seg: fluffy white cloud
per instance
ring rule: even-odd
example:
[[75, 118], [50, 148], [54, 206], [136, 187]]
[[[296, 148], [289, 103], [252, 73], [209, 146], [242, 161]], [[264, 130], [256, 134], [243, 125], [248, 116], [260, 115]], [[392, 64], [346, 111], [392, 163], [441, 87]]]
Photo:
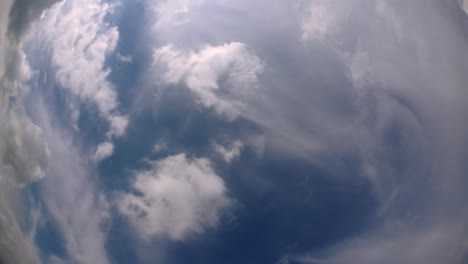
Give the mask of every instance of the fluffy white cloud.
[[123, 215], [127, 216], [138, 232], [143, 238], [148, 239], [156, 237], [167, 237], [174, 240], [182, 240], [192, 234], [202, 233], [205, 229], [215, 227], [218, 223], [224, 209], [228, 208], [232, 202], [227, 196], [224, 182], [213, 170], [209, 161], [205, 159], [189, 159], [183, 153], [155, 162], [151, 170], [137, 172], [132, 186], [136, 193], [129, 193], [122, 195], [118, 203], [118, 207]]
[[164, 84], [172, 84], [183, 83], [197, 96], [199, 103], [206, 107], [214, 108], [217, 112], [232, 118], [239, 114], [242, 109], [242, 103], [238, 99], [251, 93], [253, 89], [257, 86], [257, 77], [263, 70], [263, 65], [258, 57], [249, 52], [245, 44], [237, 42], [233, 42], [218, 46], [206, 46], [198, 51], [189, 50], [189, 51], [180, 50], [170, 45], [159, 48], [154, 52], [154, 63], [158, 66], [163, 68], [161, 79]]
[[243, 147], [243, 143], [242, 142], [237, 140], [228, 147], [215, 143], [213, 145], [215, 152], [219, 154], [227, 163], [231, 163], [231, 161], [239, 156]]
[[102, 142], [104, 143], [100, 143], [97, 147], [93, 158], [95, 159], [93, 160], [99, 161], [103, 160], [111, 156], [113, 156], [112, 155], [114, 151], [114, 145], [110, 142]]

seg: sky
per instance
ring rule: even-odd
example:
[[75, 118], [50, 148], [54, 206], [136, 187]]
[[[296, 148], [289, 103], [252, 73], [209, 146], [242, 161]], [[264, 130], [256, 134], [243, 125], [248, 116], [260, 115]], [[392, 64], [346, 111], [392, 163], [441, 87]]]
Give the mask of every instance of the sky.
[[0, 263], [31, 264], [122, 264], [126, 263], [197, 264], [394, 264], [468, 264], [468, 136], [468, 20], [465, 0], [0, 0]]

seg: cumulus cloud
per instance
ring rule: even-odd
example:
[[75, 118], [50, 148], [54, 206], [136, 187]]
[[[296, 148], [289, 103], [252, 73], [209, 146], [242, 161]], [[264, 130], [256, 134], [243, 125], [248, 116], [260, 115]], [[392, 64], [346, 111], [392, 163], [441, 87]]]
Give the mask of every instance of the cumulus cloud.
[[218, 112], [229, 117], [235, 117], [242, 109], [242, 102], [238, 101], [238, 98], [252, 92], [251, 89], [255, 89], [257, 79], [257, 75], [263, 71], [263, 66], [259, 58], [249, 52], [247, 48], [244, 44], [237, 42], [233, 42], [218, 46], [207, 46], [197, 51], [190, 50], [188, 51], [180, 50], [170, 45], [159, 48], [154, 52], [154, 63], [159, 66], [163, 67], [163, 74], [161, 78], [162, 82], [168, 84], [184, 83], [198, 98], [200, 104], [206, 107], [213, 108]]
[[166, 237], [175, 240], [182, 240], [190, 235], [202, 233], [206, 229], [216, 227], [219, 222], [223, 211], [231, 205], [232, 201], [227, 195], [227, 191], [223, 180], [213, 170], [209, 161], [205, 159], [192, 159], [183, 154], [169, 157], [154, 163], [151, 170], [136, 172], [132, 186], [135, 192], [123, 194], [119, 199], [118, 206], [121, 213], [128, 218], [141, 236], [146, 239]]
[[98, 145], [94, 154], [94, 160], [99, 161], [103, 160], [111, 156], [113, 156], [112, 155], [114, 151], [114, 145], [110, 142], [103, 142]]

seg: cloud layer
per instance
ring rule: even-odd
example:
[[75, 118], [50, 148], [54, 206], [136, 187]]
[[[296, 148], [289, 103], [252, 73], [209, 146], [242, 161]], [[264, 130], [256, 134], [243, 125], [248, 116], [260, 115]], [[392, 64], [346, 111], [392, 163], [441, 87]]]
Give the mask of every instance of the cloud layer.
[[43, 132], [37, 125], [33, 123], [25, 113], [22, 103], [23, 86], [22, 82], [30, 78], [30, 70], [25, 55], [21, 49], [24, 35], [32, 20], [39, 16], [44, 9], [54, 1], [1, 1], [0, 6], [0, 120], [2, 124], [0, 130], [0, 184], [1, 188], [0, 225], [0, 261], [6, 263], [39, 263], [39, 257], [32, 242], [32, 238], [23, 234], [23, 229], [20, 225], [20, 220], [31, 217], [30, 211], [26, 210], [22, 211], [23, 206], [19, 199], [22, 185], [41, 179], [45, 174], [48, 155], [47, 145], [44, 139]]
[[[145, 246], [171, 241], [183, 248], [207, 232], [223, 226], [224, 213], [238, 200], [245, 202], [238, 211], [263, 209], [252, 213], [251, 223], [275, 222], [268, 213], [299, 211], [334, 217], [334, 208], [321, 208], [321, 194], [335, 201], [346, 198], [346, 187], [360, 192], [369, 184], [369, 197], [376, 205], [363, 227], [353, 227], [353, 232], [332, 236], [320, 244], [298, 239], [285, 246], [279, 242], [278, 263], [373, 263], [456, 264], [466, 262], [468, 195], [466, 191], [467, 119], [466, 90], [468, 63], [468, 19], [457, 1], [418, 0], [412, 1], [370, 0], [295, 0], [291, 1], [211, 0], [142, 1], [116, 4], [98, 0], [67, 0], [52, 5], [54, 1], [0, 1], [0, 217], [0, 263], [40, 263], [42, 257], [54, 262], [91, 263], [114, 262], [108, 237], [109, 223], [120, 225], [121, 215], [136, 233], [129, 236]], [[33, 203], [41, 204], [40, 219], [57, 229], [63, 252], [39, 252], [34, 242], [37, 216], [32, 205], [26, 204], [30, 182], [36, 182]], [[149, 24], [132, 26], [143, 32], [134, 54], [123, 49], [132, 41], [120, 39], [126, 34], [114, 22], [125, 28], [127, 21], [111, 16], [132, 4], [148, 8], [141, 21]], [[131, 113], [123, 113], [118, 94], [144, 96], [150, 107], [130, 98], [124, 102], [136, 102]], [[300, 199], [292, 198], [303, 186], [311, 186], [311, 193]], [[303, 213], [296, 223], [309, 222], [309, 215]], [[27, 34], [30, 23], [36, 19], [33, 33]], [[132, 131], [127, 129], [130, 117], [136, 126]], [[243, 189], [242, 181], [247, 181], [252, 194]], [[320, 231], [320, 222], [306, 232]], [[280, 198], [268, 199], [268, 193], [281, 194]], [[23, 49], [24, 38], [28, 45], [28, 59]], [[246, 231], [253, 226], [231, 227]], [[133, 83], [130, 79], [140, 79], [142, 83]]]

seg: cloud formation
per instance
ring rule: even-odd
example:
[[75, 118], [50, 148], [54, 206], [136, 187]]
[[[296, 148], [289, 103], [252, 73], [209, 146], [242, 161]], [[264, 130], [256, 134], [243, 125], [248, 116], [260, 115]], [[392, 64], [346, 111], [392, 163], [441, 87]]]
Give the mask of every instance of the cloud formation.
[[197, 51], [187, 51], [179, 50], [170, 45], [159, 48], [155, 50], [153, 59], [155, 64], [163, 68], [161, 80], [166, 84], [174, 84], [183, 83], [197, 96], [199, 103], [205, 107], [214, 108], [217, 112], [230, 118], [237, 116], [243, 107], [242, 103], [240, 99], [253, 92], [257, 84], [257, 75], [263, 71], [263, 66], [259, 58], [249, 52], [247, 48], [244, 44], [237, 42], [233, 42], [222, 45], [216, 46], [207, 46]]
[[22, 50], [22, 44], [23, 38], [30, 24], [45, 9], [54, 1], [12, 1], [6, 0], [0, 2], [0, 121], [2, 125], [0, 129], [0, 180], [1, 192], [0, 219], [0, 263], [39, 263], [39, 256], [34, 246], [30, 235], [25, 235], [19, 221], [32, 217], [27, 209], [23, 211], [23, 206], [19, 199], [21, 187], [29, 182], [41, 179], [45, 174], [48, 155], [48, 149], [41, 129], [28, 118], [22, 104], [23, 82], [30, 77], [30, 71], [26, 57]]
[[128, 218], [141, 237], [147, 239], [168, 237], [173, 240], [183, 240], [191, 235], [203, 233], [205, 229], [217, 227], [224, 210], [232, 204], [232, 200], [227, 195], [227, 191], [224, 181], [213, 170], [210, 163], [207, 159], [192, 159], [183, 154], [174, 155], [154, 163], [152, 169], [136, 173], [132, 187], [135, 193], [126, 193], [121, 196], [118, 203], [118, 207], [121, 213]]
[[[276, 1], [270, 2], [260, 15], [252, 11], [252, 6], [261, 5], [264, 1], [234, 2], [212, 0], [184, 8], [184, 24], [173, 23], [170, 32], [159, 30], [160, 38], [167, 42], [155, 51], [155, 62], [163, 62], [166, 67], [161, 78], [164, 84], [182, 84], [188, 87], [204, 107], [218, 107], [216, 102], [222, 99], [222, 106], [240, 103], [242, 111], [237, 111], [237, 115], [254, 122], [264, 130], [269, 146], [283, 155], [305, 159], [329, 172], [339, 182], [341, 176], [354, 177], [338, 164], [349, 156], [359, 164], [361, 174], [372, 184], [375, 197], [379, 204], [372, 229], [346, 243], [341, 244], [323, 254], [305, 254], [311, 263], [363, 263], [389, 262], [420, 263], [463, 263], [466, 235], [453, 235], [465, 228], [467, 194], [460, 186], [467, 184], [464, 176], [467, 141], [463, 132], [466, 128], [466, 75], [466, 18], [456, 1], [318, 0], [288, 1], [289, 8]], [[217, 92], [228, 88], [214, 69], [224, 69], [202, 58], [207, 51], [197, 46], [219, 43], [243, 43], [262, 62], [263, 70], [255, 74], [255, 92], [241, 100], [218, 96]], [[421, 243], [418, 254], [411, 252], [413, 243]], [[226, 16], [215, 16], [219, 10], [225, 11]], [[392, 236], [386, 233], [387, 228], [393, 230]], [[444, 253], [453, 247], [455, 253]], [[225, 75], [229, 75], [230, 68], [226, 68]], [[270, 20], [259, 17], [277, 18]]]
[[34, 110], [34, 117], [42, 128], [49, 144], [50, 157], [54, 162], [49, 163], [47, 175], [41, 183], [39, 199], [43, 202], [44, 221], [54, 225], [60, 236], [60, 242], [63, 246], [65, 252], [58, 256], [52, 255], [56, 252], [44, 252], [51, 255], [44, 255], [55, 262], [72, 263], [96, 263], [103, 264], [110, 263], [106, 248], [106, 232], [105, 225], [108, 215], [108, 207], [105, 197], [98, 188], [95, 169], [84, 148], [80, 138], [74, 136], [73, 129], [69, 127], [64, 127], [60, 124], [55, 123], [57, 113], [50, 111], [46, 99], [39, 95], [32, 106]]
[[110, 142], [103, 142], [98, 145], [93, 157], [95, 161], [100, 161], [109, 157], [113, 154], [114, 150], [114, 145]]
[[[75, 1], [64, 1], [57, 4], [44, 14], [36, 30], [35, 41], [41, 41], [50, 45], [52, 54], [52, 63], [54, 67], [56, 79], [59, 85], [80, 102], [92, 102], [97, 108], [99, 115], [109, 123], [109, 129], [106, 135], [108, 144], [115, 137], [120, 137], [124, 135], [128, 124], [128, 117], [120, 113], [118, 109], [119, 103], [115, 86], [108, 79], [111, 70], [106, 64], [107, 57], [115, 51], [119, 35], [117, 27], [106, 22], [106, 16], [110, 14], [113, 8], [112, 4], [94, 0], [79, 0]], [[76, 114], [80, 109], [72, 109]]]
[[225, 162], [230, 163], [236, 158], [239, 156], [243, 147], [243, 143], [238, 140], [233, 142], [230, 146], [226, 147], [222, 145], [215, 143], [213, 145], [214, 151], [220, 155], [225, 161]]
[[[347, 5], [330, 5], [324, 14], [309, 14], [308, 23], [312, 23], [323, 15], [337, 18], [335, 22], [336, 26], [327, 28], [323, 33], [335, 41], [326, 41], [342, 59], [347, 69], [361, 107], [361, 115], [365, 138], [360, 140], [366, 174], [374, 185], [376, 195], [381, 202], [376, 225], [369, 232], [349, 240], [322, 254], [308, 255], [295, 260], [304, 263], [466, 263], [466, 222], [467, 210], [466, 206], [467, 194], [459, 186], [467, 183], [464, 174], [466, 167], [461, 160], [465, 159], [466, 136], [457, 132], [466, 131], [466, 105], [463, 101], [466, 95], [466, 60], [466, 26], [466, 17], [462, 15], [455, 1], [415, 1], [411, 2], [389, 1], [351, 1], [352, 9], [346, 10], [350, 16], [341, 16]], [[322, 4], [328, 1], [310, 1], [311, 9]], [[308, 32], [304, 32], [310, 42], [315, 41]], [[357, 33], [350, 37], [349, 32]]]

